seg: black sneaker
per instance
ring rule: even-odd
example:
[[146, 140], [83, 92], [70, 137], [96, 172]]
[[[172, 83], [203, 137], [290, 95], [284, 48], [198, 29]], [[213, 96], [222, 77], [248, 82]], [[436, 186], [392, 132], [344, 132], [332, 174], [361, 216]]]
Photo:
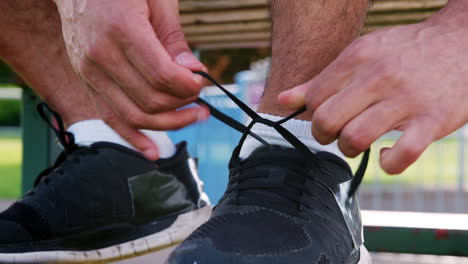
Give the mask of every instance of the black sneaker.
[[[228, 187], [220, 202], [216, 207], [210, 220], [199, 228], [170, 255], [167, 264], [326, 264], [330, 263], [343, 264], [370, 263], [369, 255], [363, 244], [363, 233], [360, 213], [355, 194], [366, 168], [369, 152], [367, 151], [358, 171], [354, 177], [347, 163], [337, 156], [327, 152], [313, 153], [293, 135], [280, 125], [286, 121], [303, 112], [305, 108], [278, 122], [273, 122], [259, 116], [230, 94], [205, 73], [199, 73], [212, 81], [219, 87], [253, 119], [250, 125], [245, 127], [213, 109], [216, 117], [244, 134], [230, 161], [230, 173]], [[276, 129], [294, 148], [285, 148], [269, 144], [250, 131], [255, 123], [262, 123]], [[250, 157], [244, 160], [239, 160], [239, 152], [248, 133], [266, 145], [256, 150]]]
[[198, 229], [171, 254], [168, 264], [216, 264], [223, 263], [242, 264], [246, 263], [265, 264], [288, 264], [337, 263], [341, 264], [370, 263], [368, 254], [363, 245], [361, 218], [356, 200], [346, 198], [347, 192], [352, 175], [347, 163], [335, 155], [324, 152], [315, 154], [326, 168], [326, 171], [306, 159], [301, 151], [293, 149], [287, 149], [276, 146], [270, 146], [259, 149], [244, 161], [234, 158], [230, 165], [230, 179], [226, 193], [214, 210], [212, 218]]
[[180, 243], [194, 230], [211, 216], [211, 207], [197, 175], [195, 163], [188, 155], [185, 143], [179, 144], [177, 152], [174, 157], [151, 162], [136, 152], [116, 144], [101, 142], [88, 147], [77, 146], [73, 142], [73, 136], [65, 131], [58, 115], [54, 114], [59, 121], [58, 136], [65, 149], [52, 168], [48, 169], [37, 178], [34, 188], [0, 215], [0, 263], [96, 262], [122, 258], [164, 248]]

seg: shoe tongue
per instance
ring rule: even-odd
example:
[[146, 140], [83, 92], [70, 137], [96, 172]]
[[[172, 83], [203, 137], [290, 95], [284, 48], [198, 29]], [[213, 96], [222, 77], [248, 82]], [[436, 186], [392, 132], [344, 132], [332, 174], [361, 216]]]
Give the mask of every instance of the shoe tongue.
[[265, 160], [265, 163], [277, 161], [284, 161], [301, 164], [304, 164], [306, 161], [304, 157], [301, 152], [295, 149], [281, 146], [277, 145], [273, 145], [271, 146], [267, 146], [261, 147], [252, 152], [252, 154], [246, 159], [242, 162], [251, 162], [260, 163]]
[[[284, 212], [288, 208], [291, 210], [297, 209], [299, 204], [285, 196], [291, 196], [300, 197], [302, 191], [289, 185], [301, 186], [305, 183], [307, 175], [307, 165], [303, 155], [298, 151], [294, 149], [277, 146], [263, 147], [253, 152], [248, 158], [241, 162], [241, 175], [251, 175], [253, 176], [238, 182], [241, 184], [248, 184], [263, 185], [262, 187], [244, 190], [240, 190], [237, 197], [239, 201], [247, 203], [252, 202], [258, 205], [273, 208]], [[257, 178], [254, 176], [265, 176], [265, 178]]]
[[[247, 176], [247, 179], [240, 180], [238, 184], [252, 184], [262, 186], [253, 188], [239, 190], [237, 198], [242, 204], [251, 204], [271, 208], [291, 214], [297, 214], [300, 204], [292, 198], [300, 199], [303, 191], [299, 186], [313, 186], [317, 184], [330, 188], [351, 179], [351, 170], [345, 161], [333, 154], [323, 152], [317, 153], [317, 157], [322, 161], [325, 168], [319, 168], [314, 163], [307, 160], [305, 156], [299, 150], [277, 146], [261, 147], [255, 151], [246, 159], [239, 163], [241, 176]], [[265, 176], [265, 178], [257, 178], [254, 176]]]

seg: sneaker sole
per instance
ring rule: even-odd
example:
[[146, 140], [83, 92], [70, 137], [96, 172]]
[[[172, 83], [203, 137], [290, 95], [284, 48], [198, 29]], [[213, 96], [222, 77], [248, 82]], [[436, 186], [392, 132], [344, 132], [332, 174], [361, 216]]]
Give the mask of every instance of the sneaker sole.
[[368, 251], [363, 244], [360, 249], [360, 259], [358, 263], [359, 264], [372, 264], [371, 257]]
[[50, 251], [23, 253], [8, 254], [0, 253], [0, 263], [99, 263], [120, 260], [157, 251], [179, 244], [186, 238], [196, 229], [210, 218], [212, 209], [210, 205], [203, 208], [179, 215], [174, 223], [168, 228], [163, 231], [156, 233], [131, 241], [104, 248], [86, 251]]

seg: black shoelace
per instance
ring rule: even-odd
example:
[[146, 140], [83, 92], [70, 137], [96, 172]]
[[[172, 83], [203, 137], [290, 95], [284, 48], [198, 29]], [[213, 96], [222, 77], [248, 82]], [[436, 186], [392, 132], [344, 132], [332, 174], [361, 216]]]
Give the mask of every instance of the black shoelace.
[[[242, 133], [241, 139], [232, 156], [238, 158], [240, 153], [241, 148], [248, 135], [253, 137], [266, 146], [270, 146], [270, 144], [254, 133], [251, 130], [255, 124], [260, 123], [273, 128], [285, 139], [293, 146], [304, 154], [306, 158], [327, 173], [331, 174], [313, 152], [296, 137], [281, 125], [284, 123], [303, 113], [307, 110], [305, 106], [283, 119], [275, 122], [261, 117], [244, 103], [221, 85], [208, 74], [200, 71], [196, 71], [193, 73], [198, 74], [207, 79], [220, 89], [243, 111], [253, 120], [246, 126], [234, 119], [226, 115], [201, 98], [197, 99], [197, 103], [207, 106], [213, 116], [225, 124]], [[58, 157], [53, 166], [46, 169], [39, 174], [35, 181], [34, 186], [36, 186], [43, 180], [48, 181], [47, 176], [64, 162], [70, 154], [79, 148], [75, 143], [73, 134], [65, 130], [63, 121], [59, 114], [52, 110], [45, 104], [38, 104], [37, 110], [43, 120], [52, 128], [64, 150]], [[360, 185], [364, 176], [368, 163], [370, 153], [370, 149], [364, 152], [361, 162], [352, 180], [348, 194], [348, 198], [353, 197]], [[56, 120], [57, 129], [48, 117], [46, 110]], [[84, 153], [93, 150], [87, 147]], [[76, 158], [75, 162], [80, 162]]]
[[[85, 148], [77, 146], [75, 143], [74, 135], [66, 130], [64, 126], [64, 123], [60, 115], [51, 109], [50, 107], [43, 103], [42, 103], [37, 106], [37, 110], [40, 116], [46, 123], [54, 132], [60, 144], [64, 149], [58, 157], [52, 166], [49, 167], [42, 171], [36, 178], [34, 183], [34, 187], [38, 186], [42, 181], [47, 185], [50, 179], [49, 175], [54, 172], [59, 174], [63, 174], [63, 170], [59, 168], [72, 153], [76, 154], [73, 160], [75, 163], [79, 164], [80, 161], [78, 157], [80, 153], [81, 154], [85, 155], [89, 153], [96, 153], [96, 151], [90, 148]], [[55, 126], [52, 122], [48, 115], [48, 112], [54, 121], [55, 119]], [[28, 195], [34, 194], [34, 191], [30, 191]]]
[[[242, 133], [241, 139], [238, 145], [234, 150], [233, 157], [238, 158], [240, 153], [241, 148], [247, 137], [249, 135], [256, 139], [266, 146], [270, 146], [270, 144], [254, 133], [251, 130], [255, 124], [260, 123], [273, 128], [286, 140], [293, 146], [304, 154], [306, 159], [314, 163], [314, 165], [320, 168], [326, 173], [331, 174], [327, 168], [322, 163], [312, 151], [290, 132], [281, 125], [308, 110], [305, 106], [283, 119], [275, 122], [261, 117], [244, 103], [226, 89], [207, 73], [200, 71], [194, 71], [194, 73], [200, 75], [208, 80], [220, 89], [244, 112], [253, 120], [246, 126], [221, 112], [204, 100], [200, 98], [197, 101], [197, 103], [208, 107], [212, 116], [236, 130]], [[368, 164], [370, 153], [370, 148], [364, 152], [364, 153], [360, 164], [351, 182], [348, 192], [348, 199], [352, 198], [357, 191], [363, 179]]]

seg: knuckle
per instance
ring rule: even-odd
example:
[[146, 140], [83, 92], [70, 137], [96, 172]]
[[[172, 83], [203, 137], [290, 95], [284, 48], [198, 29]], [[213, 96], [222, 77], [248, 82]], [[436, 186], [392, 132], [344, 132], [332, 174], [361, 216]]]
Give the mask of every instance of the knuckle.
[[120, 13], [121, 12], [110, 12], [107, 17], [107, 18], [105, 22], [106, 29], [105, 27], [105, 32], [108, 36], [123, 37], [125, 34], [126, 29], [125, 24], [125, 15]]
[[160, 40], [161, 42], [164, 46], [168, 46], [173, 45], [177, 43], [185, 43], [185, 36], [181, 29], [179, 28], [175, 29], [172, 29], [162, 33], [161, 36]]
[[314, 116], [313, 121], [314, 126], [316, 126], [320, 132], [326, 135], [326, 136], [330, 136], [335, 135], [337, 131], [337, 127], [335, 122], [329, 118], [328, 119], [328, 115], [324, 114], [321, 113], [319, 109]]
[[313, 93], [311, 92], [307, 92], [305, 96], [305, 100], [306, 102], [307, 108], [313, 111], [317, 110], [321, 103], [321, 102], [320, 98]]
[[200, 93], [200, 89], [198, 87], [194, 86], [185, 86], [184, 89], [184, 97], [187, 98], [191, 98], [198, 97], [199, 93]]
[[91, 43], [85, 48], [84, 53], [85, 58], [91, 61], [98, 62], [99, 62], [105, 59], [105, 50], [104, 45], [97, 41]]
[[152, 113], [150, 114], [156, 113], [162, 111], [163, 111], [167, 108], [158, 100], [154, 99], [154, 97], [153, 96], [149, 96], [145, 101], [143, 105], [142, 106], [143, 111], [147, 113]]
[[160, 68], [161, 69], [158, 69], [155, 79], [155, 85], [158, 87], [171, 87], [173, 84], [175, 80], [175, 72], [168, 69], [164, 69]]
[[119, 122], [118, 118], [114, 115], [109, 113], [103, 113], [102, 112], [101, 117], [104, 121], [106, 123], [112, 127], [115, 124]]
[[341, 136], [345, 143], [352, 151], [355, 155], [367, 149], [370, 143], [369, 144], [370, 141], [369, 136], [364, 133], [360, 131], [354, 131], [347, 129], [346, 129], [342, 132]]
[[362, 36], [357, 39], [356, 38], [355, 45], [357, 48], [367, 50], [373, 47], [374, 45], [374, 40], [372, 37], [366, 36]]
[[356, 40], [350, 48], [349, 52], [351, 52], [354, 57], [361, 61], [365, 61], [371, 58], [372, 54], [371, 49], [374, 45], [374, 43], [372, 39], [368, 37], [364, 36]]
[[396, 74], [395, 68], [390, 65], [392, 64], [388, 63], [379, 63], [375, 68], [376, 74], [378, 74], [380, 76], [381, 80], [388, 81], [394, 78]]
[[137, 128], [142, 127], [144, 124], [144, 116], [140, 111], [136, 110], [132, 111], [128, 111], [124, 112], [124, 116], [123, 117], [128, 124], [132, 127]]

